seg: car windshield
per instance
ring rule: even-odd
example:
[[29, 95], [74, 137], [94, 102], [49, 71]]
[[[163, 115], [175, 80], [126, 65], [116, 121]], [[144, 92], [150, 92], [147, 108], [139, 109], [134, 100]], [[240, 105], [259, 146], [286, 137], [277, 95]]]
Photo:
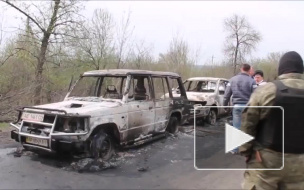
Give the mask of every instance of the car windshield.
[[80, 100], [85, 100], [88, 98], [94, 100], [96, 100], [96, 98], [103, 100], [104, 99], [117, 99], [121, 100], [122, 98], [125, 87], [126, 80], [126, 76], [120, 77], [115, 77], [101, 76], [95, 77], [89, 76], [91, 77], [82, 77], [77, 83], [70, 93], [68, 98], [77, 98]]
[[187, 91], [196, 92], [215, 92], [216, 86], [216, 81], [186, 81], [184, 84], [185, 87]]

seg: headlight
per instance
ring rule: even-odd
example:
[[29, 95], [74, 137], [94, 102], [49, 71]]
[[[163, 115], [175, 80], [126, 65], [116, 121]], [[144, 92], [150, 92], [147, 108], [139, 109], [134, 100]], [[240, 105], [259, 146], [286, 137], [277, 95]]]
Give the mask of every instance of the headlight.
[[88, 118], [77, 118], [72, 117], [70, 118], [58, 118], [57, 123], [56, 121], [55, 131], [62, 132], [70, 133], [85, 132], [86, 130], [86, 129]]

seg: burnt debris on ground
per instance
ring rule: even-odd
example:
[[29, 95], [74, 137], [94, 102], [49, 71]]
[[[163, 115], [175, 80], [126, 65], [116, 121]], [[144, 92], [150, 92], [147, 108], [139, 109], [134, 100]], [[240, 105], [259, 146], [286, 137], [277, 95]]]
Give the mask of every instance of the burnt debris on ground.
[[[80, 173], [91, 172], [99, 172], [110, 169], [115, 169], [120, 168], [124, 165], [133, 165], [135, 171], [140, 172], [146, 172], [151, 169], [150, 165], [149, 167], [150, 157], [153, 156], [153, 151], [171, 151], [177, 148], [177, 143], [180, 139], [193, 138], [193, 133], [186, 133], [178, 132], [176, 135], [168, 134], [167, 137], [150, 143], [141, 145], [142, 146], [117, 151], [111, 159], [107, 161], [100, 159], [95, 160], [91, 158], [83, 158], [75, 156], [66, 156], [53, 154], [41, 155], [26, 150], [22, 147], [15, 148], [15, 151], [8, 154], [17, 158], [24, 156], [30, 157], [32, 161], [37, 161], [43, 164], [48, 165], [55, 167], [60, 168], [67, 171], [75, 171]], [[172, 163], [175, 163], [177, 159], [169, 161]]]
[[[153, 170], [153, 166], [151, 167], [150, 163], [156, 161], [151, 159], [156, 151], [173, 152], [178, 150], [178, 144], [180, 140], [188, 139], [187, 141], [192, 142], [187, 138], [194, 138], [194, 126], [187, 126], [181, 126], [180, 131], [175, 135], [169, 134], [165, 135], [168, 137], [162, 139], [135, 147], [126, 149], [122, 149], [116, 152], [116, 153], [110, 160], [106, 161], [101, 159], [95, 160], [91, 158], [75, 157], [77, 156], [69, 157], [65, 157], [61, 155], [41, 156], [29, 151], [24, 150], [22, 147], [17, 148], [15, 152], [11, 153], [14, 157], [19, 157], [26, 156], [30, 157], [33, 161], [37, 161], [43, 164], [49, 165], [60, 168], [67, 171], [75, 171], [80, 173], [91, 172], [100, 172], [105, 170], [121, 168], [126, 165], [133, 166], [132, 169], [135, 172], [145, 172]], [[217, 125], [211, 126], [206, 124], [202, 126], [197, 126], [196, 137], [203, 137], [216, 134], [219, 132], [224, 130], [224, 125], [227, 119], [226, 118], [218, 120]], [[173, 164], [177, 163], [181, 160], [180, 156], [176, 154], [168, 160], [168, 163]], [[192, 148], [193, 144], [189, 144], [189, 150], [193, 150]], [[191, 157], [190, 152], [189, 152], [187, 157]], [[167, 159], [166, 157], [161, 159]]]

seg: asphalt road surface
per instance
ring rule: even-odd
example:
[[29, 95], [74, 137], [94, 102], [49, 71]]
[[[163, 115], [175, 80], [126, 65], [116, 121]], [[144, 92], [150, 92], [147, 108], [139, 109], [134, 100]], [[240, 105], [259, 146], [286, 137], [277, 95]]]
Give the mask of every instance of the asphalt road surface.
[[[25, 151], [16, 155], [16, 149], [11, 146], [5, 146], [11, 148], [5, 148], [0, 146], [0, 188], [3, 189], [240, 189], [242, 181], [243, 171], [199, 171], [194, 168], [194, 137], [190, 126], [182, 128], [187, 132], [179, 132], [177, 136], [170, 136], [137, 148], [121, 151], [110, 162], [104, 163], [91, 163], [91, 159], [64, 158], [56, 156], [39, 156], [33, 153]], [[196, 140], [196, 166], [204, 167], [210, 164], [215, 166], [220, 163], [220, 167], [232, 167], [239, 166], [244, 160], [240, 156], [229, 155], [225, 159], [221, 159], [222, 154], [223, 132], [223, 124], [216, 126], [211, 126], [197, 127]]]

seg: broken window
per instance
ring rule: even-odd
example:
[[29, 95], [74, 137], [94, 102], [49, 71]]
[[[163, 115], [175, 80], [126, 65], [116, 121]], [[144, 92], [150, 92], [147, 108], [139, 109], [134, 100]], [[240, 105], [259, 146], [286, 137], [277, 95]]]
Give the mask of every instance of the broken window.
[[122, 96], [126, 79], [126, 77], [93, 77], [89, 76], [91, 77], [84, 77], [80, 79], [74, 88], [71, 92], [69, 96], [72, 97], [98, 97], [110, 99], [122, 99]]
[[169, 80], [170, 88], [171, 86], [172, 90], [174, 90], [177, 95], [176, 94], [174, 98], [182, 96], [184, 96], [185, 98], [186, 94], [184, 90], [183, 85], [183, 84], [181, 80], [181, 78], [171, 78], [170, 76]]
[[170, 78], [169, 82], [170, 80], [170, 84], [171, 88], [178, 89], [179, 89], [179, 84], [177, 79]]
[[164, 78], [154, 77], [156, 78], [153, 78], [154, 89], [155, 95], [155, 99], [158, 100], [163, 100], [166, 98], [166, 94], [167, 92], [167, 97], [169, 96], [168, 93], [168, 87], [166, 79]]
[[72, 90], [69, 96], [72, 97], [88, 97], [97, 96], [97, 90], [99, 85], [100, 77], [82, 77], [77, 83], [75, 87]]
[[189, 81], [189, 84], [188, 91], [197, 92], [215, 92], [216, 86], [216, 82], [214, 81]]
[[148, 76], [133, 76], [131, 80], [130, 88], [129, 90], [128, 97], [130, 101], [135, 100], [139, 101], [140, 100], [150, 100], [151, 98], [151, 92], [150, 85], [150, 81]]
[[124, 82], [126, 79], [126, 77], [102, 77], [102, 81], [100, 89], [100, 97], [104, 98], [113, 99], [122, 99], [124, 86]]

